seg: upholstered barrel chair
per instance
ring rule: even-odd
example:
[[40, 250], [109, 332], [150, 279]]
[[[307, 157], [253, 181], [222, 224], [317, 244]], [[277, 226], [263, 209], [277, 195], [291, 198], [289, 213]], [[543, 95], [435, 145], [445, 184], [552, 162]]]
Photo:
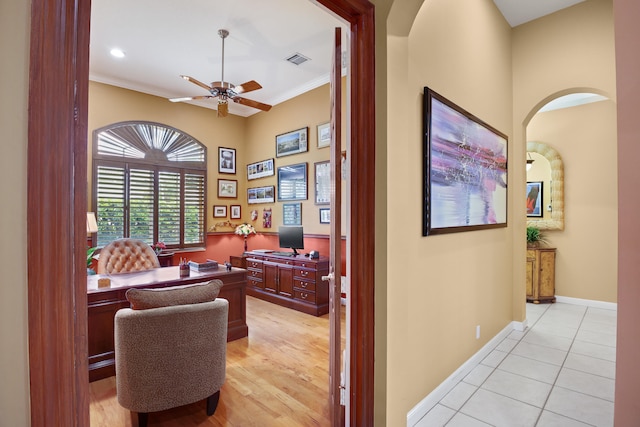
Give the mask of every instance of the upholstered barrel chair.
[[159, 289], [129, 289], [126, 295], [131, 304], [131, 308], [120, 309], [115, 316], [115, 346], [117, 399], [121, 406], [130, 410], [134, 427], [137, 414], [139, 427], [146, 427], [149, 412], [157, 412], [207, 399], [207, 414], [212, 415], [217, 407], [221, 388], [225, 380], [228, 301], [217, 297], [222, 284], [221, 280], [214, 280], [205, 285], [192, 285]]
[[124, 238], [112, 241], [101, 250], [99, 254], [97, 270], [98, 274], [112, 274], [141, 271], [147, 270], [160, 267], [158, 258], [151, 246], [141, 240], [129, 238]]

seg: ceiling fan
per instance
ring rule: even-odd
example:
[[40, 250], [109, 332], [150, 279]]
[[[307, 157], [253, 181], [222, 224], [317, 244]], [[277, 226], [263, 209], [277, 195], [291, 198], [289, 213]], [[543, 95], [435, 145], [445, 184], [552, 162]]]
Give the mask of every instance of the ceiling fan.
[[210, 86], [190, 76], [181, 75], [182, 78], [207, 90], [211, 95], [174, 98], [168, 99], [172, 102], [180, 102], [193, 100], [218, 98], [217, 117], [225, 117], [228, 115], [228, 100], [230, 99], [237, 103], [265, 111], [269, 111], [272, 106], [267, 104], [241, 97], [238, 95], [262, 88], [260, 84], [253, 80], [247, 82], [237, 86], [224, 81], [224, 41], [230, 32], [221, 28], [218, 33], [222, 40], [222, 72], [221, 81], [212, 82]]

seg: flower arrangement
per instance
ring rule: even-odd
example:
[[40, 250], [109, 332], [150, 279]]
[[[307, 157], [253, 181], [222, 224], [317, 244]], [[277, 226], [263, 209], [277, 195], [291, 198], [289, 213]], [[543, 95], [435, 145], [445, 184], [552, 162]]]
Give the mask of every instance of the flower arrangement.
[[256, 234], [256, 232], [255, 228], [250, 224], [245, 223], [238, 225], [235, 229], [235, 234], [244, 236], [244, 249], [245, 253], [248, 249], [247, 248], [247, 239], [248, 235], [252, 234]]
[[240, 235], [247, 236], [250, 234], [256, 234], [256, 230], [255, 229], [251, 224], [244, 223], [239, 225], [238, 225], [235, 230], [235, 234]]
[[157, 255], [158, 254], [163, 250], [166, 249], [166, 246], [164, 242], [160, 241], [158, 241], [152, 246]]

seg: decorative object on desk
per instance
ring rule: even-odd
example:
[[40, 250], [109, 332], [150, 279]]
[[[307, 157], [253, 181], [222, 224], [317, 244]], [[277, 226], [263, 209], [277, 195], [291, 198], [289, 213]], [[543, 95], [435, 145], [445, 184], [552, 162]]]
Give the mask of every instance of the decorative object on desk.
[[160, 254], [161, 251], [167, 248], [164, 242], [160, 241], [157, 241], [153, 246], [153, 248], [156, 254]]
[[231, 205], [230, 208], [230, 218], [233, 219], [240, 219], [241, 217], [241, 205]]
[[234, 174], [236, 173], [236, 150], [231, 148], [219, 147], [219, 166], [218, 171], [219, 173]]
[[214, 260], [209, 260], [208, 258], [205, 263], [200, 263], [193, 261], [189, 261], [188, 264], [190, 269], [198, 272], [202, 272], [216, 270], [218, 269], [218, 262]]
[[256, 234], [256, 231], [252, 224], [243, 223], [243, 224], [238, 225], [235, 230], [235, 234], [243, 236], [244, 240], [244, 250], [246, 253], [247, 249], [247, 239], [248, 235], [252, 234]]
[[228, 262], [225, 262], [225, 266], [227, 271], [231, 271], [232, 267], [232, 264]]
[[237, 180], [232, 180], [218, 179], [218, 198], [237, 198]]
[[438, 234], [507, 227], [507, 136], [425, 86], [424, 91], [424, 113], [423, 130], [424, 140], [423, 161], [424, 165], [423, 188], [423, 236]]
[[308, 151], [307, 137], [308, 129], [309, 128], [305, 127], [300, 129], [276, 136], [276, 157], [281, 157], [304, 152]]
[[247, 165], [247, 179], [251, 180], [274, 175], [274, 158], [269, 159], [253, 163]]
[[98, 279], [98, 288], [106, 288], [110, 287], [111, 283], [111, 282], [110, 278], [102, 278]]
[[213, 208], [213, 217], [216, 218], [226, 218], [227, 216], [227, 206], [225, 205], [214, 205]]
[[264, 208], [263, 211], [263, 227], [266, 228], [271, 228], [271, 224], [272, 210], [271, 208]]
[[331, 138], [331, 134], [330, 123], [325, 123], [317, 126], [317, 148], [321, 148], [330, 146]]
[[527, 226], [526, 232], [527, 236], [527, 248], [538, 248], [542, 244], [546, 244], [547, 242], [545, 237], [539, 228], [532, 226]]
[[182, 258], [180, 259], [179, 270], [179, 276], [182, 277], [189, 277], [190, 275], [190, 268], [188, 263], [186, 259]]
[[94, 254], [97, 249], [97, 247], [92, 247], [87, 249], [87, 275], [95, 275], [96, 273], [94, 269], [93, 271], [92, 265], [94, 257]]
[[297, 164], [277, 167], [278, 201], [291, 200], [307, 200], [307, 163], [301, 163]]

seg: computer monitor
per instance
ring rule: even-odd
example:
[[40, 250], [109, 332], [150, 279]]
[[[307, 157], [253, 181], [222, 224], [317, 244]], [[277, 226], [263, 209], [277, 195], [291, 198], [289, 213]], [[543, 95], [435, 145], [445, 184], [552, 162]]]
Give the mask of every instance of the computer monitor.
[[298, 255], [297, 249], [304, 249], [304, 241], [303, 226], [279, 226], [279, 246], [282, 248], [288, 248], [292, 249], [294, 255]]

